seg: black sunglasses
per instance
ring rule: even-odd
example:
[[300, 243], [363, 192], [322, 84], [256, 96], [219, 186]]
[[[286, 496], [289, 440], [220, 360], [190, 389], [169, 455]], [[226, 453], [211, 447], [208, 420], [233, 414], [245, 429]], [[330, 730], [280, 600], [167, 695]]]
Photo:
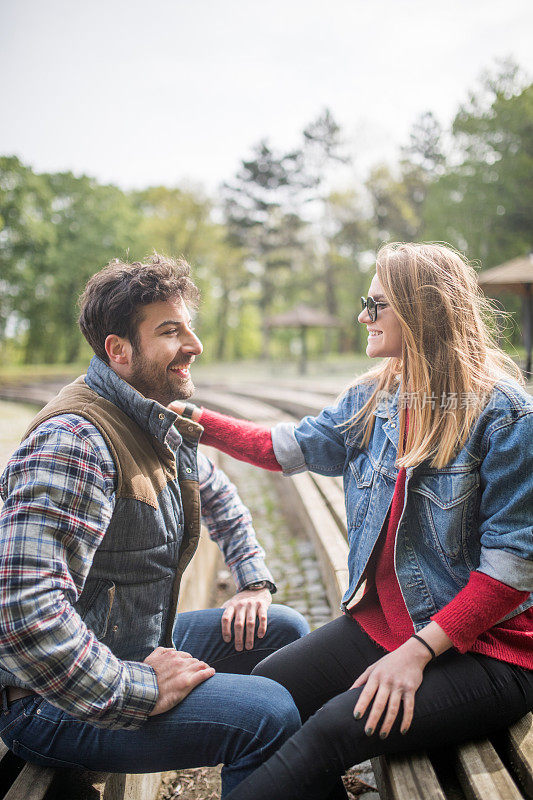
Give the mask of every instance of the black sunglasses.
[[371, 322], [375, 323], [377, 319], [378, 307], [385, 307], [386, 303], [374, 300], [371, 296], [366, 297], [368, 298], [361, 297], [361, 302], [362, 310], [366, 309], [370, 318]]

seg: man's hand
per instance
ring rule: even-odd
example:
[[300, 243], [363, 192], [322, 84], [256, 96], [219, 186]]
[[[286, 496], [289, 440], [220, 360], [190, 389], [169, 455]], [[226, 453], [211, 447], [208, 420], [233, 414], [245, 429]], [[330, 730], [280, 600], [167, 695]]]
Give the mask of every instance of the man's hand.
[[155, 670], [159, 691], [158, 701], [149, 716], [154, 716], [165, 712], [177, 705], [198, 685], [215, 674], [215, 670], [204, 663], [194, 658], [188, 653], [175, 650], [171, 648], [158, 647], [143, 660]]
[[233, 619], [233, 624], [235, 640], [235, 647], [236, 651], [242, 651], [243, 647], [244, 632], [246, 632], [245, 642], [246, 650], [253, 649], [256, 619], [260, 622], [257, 631], [258, 638], [263, 638], [267, 629], [267, 611], [272, 601], [272, 597], [268, 588], [259, 590], [244, 590], [235, 595], [222, 606], [225, 610], [222, 616], [222, 635], [225, 642], [231, 642], [231, 624]]
[[364, 687], [354, 709], [354, 716], [358, 719], [364, 714], [372, 701], [372, 707], [365, 726], [365, 733], [369, 736], [373, 734], [383, 713], [387, 709], [380, 731], [380, 738], [386, 738], [398, 714], [401, 703], [403, 707], [403, 717], [400, 732], [406, 733], [412, 721], [416, 691], [422, 682], [424, 669], [431, 657], [427, 650], [414, 639], [409, 639], [406, 643], [369, 666], [357, 679], [350, 688]]

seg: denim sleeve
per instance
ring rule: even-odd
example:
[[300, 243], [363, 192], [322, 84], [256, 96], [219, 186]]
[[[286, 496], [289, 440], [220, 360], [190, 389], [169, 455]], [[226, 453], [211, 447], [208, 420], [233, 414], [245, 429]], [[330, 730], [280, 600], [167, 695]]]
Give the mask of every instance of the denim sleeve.
[[210, 536], [218, 545], [222, 551], [226, 564], [231, 572], [238, 590], [242, 590], [245, 586], [258, 581], [267, 580], [275, 586], [273, 578], [264, 561], [265, 553], [259, 544], [252, 523], [251, 514], [242, 501], [235, 487], [224, 472], [218, 468], [200, 451], [198, 455], [198, 462], [202, 517], [208, 529]]
[[487, 451], [480, 468], [482, 491], [480, 509], [481, 555], [479, 570], [517, 590], [533, 591], [533, 411], [525, 411], [516, 418], [496, 421], [491, 427]]
[[155, 674], [149, 665], [121, 661], [88, 629], [73, 606], [81, 592], [95, 552], [104, 537], [114, 506], [114, 465], [100, 433], [84, 419], [66, 415], [43, 424], [23, 444], [11, 459], [2, 478], [1, 493], [5, 501], [0, 518], [0, 591], [0, 661], [2, 666], [52, 703], [79, 720], [86, 720], [97, 726], [113, 728], [137, 728], [144, 722], [155, 704], [158, 692]]
[[336, 405], [326, 407], [316, 417], [306, 416], [296, 425], [281, 422], [272, 429], [272, 438], [275, 455], [286, 476], [309, 470], [323, 475], [342, 476], [346, 457], [345, 429], [343, 424], [357, 412], [356, 393], [350, 389]]

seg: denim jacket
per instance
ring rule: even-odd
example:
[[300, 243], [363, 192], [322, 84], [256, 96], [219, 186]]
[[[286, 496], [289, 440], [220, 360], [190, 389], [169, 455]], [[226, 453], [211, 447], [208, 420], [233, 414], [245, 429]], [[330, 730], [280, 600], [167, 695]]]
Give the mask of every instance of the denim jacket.
[[[407, 469], [403, 511], [398, 527], [395, 548], [395, 570], [406, 606], [416, 630], [420, 629], [467, 584], [471, 571], [478, 570], [514, 588], [532, 592], [533, 585], [533, 398], [515, 382], [505, 380], [497, 383], [490, 398], [473, 427], [466, 443], [444, 468], [432, 468], [427, 461]], [[272, 431], [274, 451], [285, 474], [292, 475], [306, 469], [324, 475], [343, 476], [349, 547], [349, 587], [343, 598], [343, 608], [350, 604], [360, 584], [390, 507], [399, 470], [396, 466], [399, 432], [399, 392], [384, 396], [375, 409], [375, 422], [368, 446], [361, 446], [362, 431], [341, 425], [364, 405], [374, 388], [367, 383], [350, 388], [335, 406], [327, 407], [316, 417], [307, 416], [296, 426], [286, 423], [279, 424]], [[533, 600], [531, 596], [505, 618], [511, 617], [531, 606]]]

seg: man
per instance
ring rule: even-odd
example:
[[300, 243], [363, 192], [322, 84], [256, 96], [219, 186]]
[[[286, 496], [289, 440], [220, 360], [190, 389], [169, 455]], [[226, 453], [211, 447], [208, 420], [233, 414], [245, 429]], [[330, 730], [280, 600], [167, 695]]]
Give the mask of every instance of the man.
[[[0, 682], [4, 688], [0, 735], [14, 752], [31, 761], [51, 766], [76, 765], [99, 771], [146, 772], [222, 763], [223, 797], [299, 728], [299, 717], [289, 693], [277, 683], [247, 674], [262, 658], [309, 631], [304, 619], [289, 608], [271, 605], [272, 578], [265, 565], [247, 511], [226, 476], [196, 449], [202, 427], [165, 407], [173, 400], [189, 398], [193, 391], [189, 368], [203, 348], [192, 327], [188, 309], [198, 298], [187, 264], [154, 255], [147, 264], [113, 262], [90, 279], [81, 300], [80, 328], [95, 352], [86, 376], [69, 385], [37, 415], [3, 475], [0, 488], [5, 503], [1, 519]], [[219, 543], [239, 591], [222, 609], [175, 614], [181, 575], [197, 547], [200, 509], [212, 537]]]

